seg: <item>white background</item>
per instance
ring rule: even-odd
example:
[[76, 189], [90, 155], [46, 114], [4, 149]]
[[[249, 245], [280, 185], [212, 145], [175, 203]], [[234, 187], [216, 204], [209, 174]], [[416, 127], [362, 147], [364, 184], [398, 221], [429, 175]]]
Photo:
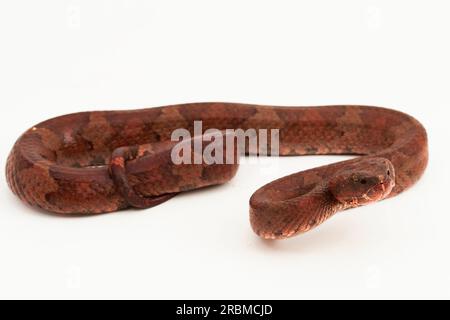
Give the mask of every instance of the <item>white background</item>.
[[230, 1], [134, 1], [130, 0], [78, 1], [1, 1], [0, 5], [0, 91], [1, 121], [0, 166], [4, 167], [9, 150], [22, 132], [42, 120], [66, 113], [86, 110], [135, 108], [199, 101], [225, 101], [281, 105], [363, 104], [392, 107], [417, 117], [428, 129], [430, 144], [430, 164], [423, 179], [411, 190], [393, 199], [339, 214], [320, 227], [302, 236], [279, 242], [261, 241], [251, 230], [248, 220], [248, 199], [259, 186], [286, 174], [344, 159], [340, 157], [295, 157], [264, 165], [244, 165], [234, 180], [227, 185], [181, 195], [158, 207], [142, 211], [133, 210], [86, 218], [63, 218], [45, 214], [25, 206], [9, 192], [4, 176], [0, 181], [0, 298], [387, 298], [450, 298], [450, 239], [448, 142], [450, 95], [449, 1]]

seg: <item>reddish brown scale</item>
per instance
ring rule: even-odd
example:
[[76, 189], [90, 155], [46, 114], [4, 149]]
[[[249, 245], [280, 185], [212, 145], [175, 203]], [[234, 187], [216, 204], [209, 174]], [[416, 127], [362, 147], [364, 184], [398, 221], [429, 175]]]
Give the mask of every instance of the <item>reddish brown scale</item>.
[[389, 109], [363, 106], [279, 107], [224, 103], [198, 103], [128, 111], [87, 112], [62, 116], [46, 121], [27, 131], [16, 143], [8, 159], [6, 171], [9, 186], [16, 195], [28, 204], [59, 214], [92, 214], [116, 211], [130, 207], [149, 207], [167, 200], [177, 193], [229, 181], [236, 173], [237, 165], [174, 165], [170, 160], [170, 151], [174, 144], [170, 140], [173, 129], [184, 128], [193, 131], [194, 120], [203, 120], [203, 129], [280, 129], [280, 155], [333, 154], [363, 155], [355, 159], [297, 173], [272, 182], [255, 192], [250, 201], [250, 219], [254, 231], [263, 238], [276, 239], [289, 237], [310, 230], [341, 210], [392, 197], [412, 186], [423, 174], [428, 161], [427, 138], [426, 131], [418, 121], [406, 114]]

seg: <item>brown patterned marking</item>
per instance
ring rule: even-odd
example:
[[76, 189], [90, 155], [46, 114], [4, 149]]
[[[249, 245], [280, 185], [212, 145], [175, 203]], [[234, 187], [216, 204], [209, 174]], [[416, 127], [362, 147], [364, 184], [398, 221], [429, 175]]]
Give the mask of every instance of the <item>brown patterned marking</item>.
[[124, 209], [130, 206], [143, 207], [156, 205], [169, 199], [179, 192], [226, 182], [236, 174], [237, 165], [173, 165], [170, 160], [170, 153], [173, 143], [169, 141], [172, 131], [180, 127], [192, 130], [194, 120], [203, 120], [203, 129], [280, 129], [280, 155], [331, 154], [354, 154], [362, 157], [300, 172], [274, 181], [256, 191], [250, 199], [250, 221], [255, 232], [265, 239], [277, 239], [289, 237], [312, 229], [339, 211], [394, 196], [412, 186], [424, 173], [428, 160], [427, 133], [418, 121], [406, 114], [389, 109], [364, 106], [278, 107], [215, 102], [217, 103], [196, 103], [129, 111], [91, 112], [68, 115], [49, 120], [33, 127], [18, 139], [7, 161], [6, 173], [8, 184], [15, 194], [25, 202], [58, 214], [94, 214]]
[[47, 203], [46, 199], [46, 195], [52, 192], [56, 192], [59, 188], [58, 184], [50, 175], [48, 166], [44, 163], [36, 162], [32, 167], [24, 169], [17, 173], [17, 179], [20, 181], [27, 181], [27, 183], [22, 185], [21, 193], [29, 195], [25, 200], [31, 205], [34, 205], [46, 209]]
[[272, 108], [261, 108], [253, 115], [247, 118], [245, 122], [245, 126], [257, 128], [264, 124], [264, 129], [267, 128], [276, 129], [282, 126], [284, 122], [280, 118], [277, 112]]
[[46, 128], [38, 128], [34, 127], [31, 131], [35, 133], [40, 136], [40, 140], [46, 148], [52, 151], [57, 151], [61, 148], [62, 144], [62, 142], [59, 136], [50, 130]]
[[90, 115], [88, 124], [83, 131], [83, 136], [86, 140], [90, 141], [93, 145], [94, 149], [101, 149], [106, 146], [108, 142], [114, 134], [115, 130], [107, 119], [100, 113], [95, 112]]
[[136, 117], [132, 117], [128, 119], [123, 127], [122, 131], [120, 133], [121, 137], [123, 140], [131, 142], [136, 143], [141, 139], [142, 139], [141, 135], [145, 134], [145, 131], [146, 125], [143, 120], [143, 119]]
[[351, 106], [350, 106], [346, 108], [344, 113], [336, 118], [336, 122], [339, 124], [340, 123], [347, 125], [350, 124], [355, 125], [359, 125], [359, 126], [364, 124], [364, 120], [362, 118], [361, 113], [361, 109], [359, 108], [355, 108]]

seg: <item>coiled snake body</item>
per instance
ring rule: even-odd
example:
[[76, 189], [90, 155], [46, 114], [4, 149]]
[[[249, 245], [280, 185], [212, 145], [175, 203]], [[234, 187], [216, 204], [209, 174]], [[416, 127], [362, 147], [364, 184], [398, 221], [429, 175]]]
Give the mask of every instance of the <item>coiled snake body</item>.
[[427, 166], [428, 156], [426, 131], [420, 123], [409, 115], [389, 109], [363, 106], [279, 107], [225, 103], [197, 103], [129, 111], [106, 111], [71, 114], [49, 120], [33, 127], [23, 134], [13, 147], [7, 162], [7, 180], [12, 192], [29, 204], [57, 214], [96, 214], [116, 211], [130, 207], [149, 207], [165, 201], [180, 192], [225, 182], [234, 177], [238, 164], [208, 165], [204, 164], [176, 165], [170, 160], [170, 151], [175, 143], [170, 141], [173, 130], [183, 128], [193, 131], [193, 122], [201, 119], [204, 131], [210, 128], [222, 130], [233, 128], [248, 129], [279, 128], [280, 156], [333, 154], [362, 155], [354, 159], [304, 171], [271, 182], [254, 193], [250, 200], [250, 221], [255, 232], [261, 237], [271, 239], [285, 238], [310, 230], [341, 210], [362, 205], [394, 196], [412, 186], [421, 176]]

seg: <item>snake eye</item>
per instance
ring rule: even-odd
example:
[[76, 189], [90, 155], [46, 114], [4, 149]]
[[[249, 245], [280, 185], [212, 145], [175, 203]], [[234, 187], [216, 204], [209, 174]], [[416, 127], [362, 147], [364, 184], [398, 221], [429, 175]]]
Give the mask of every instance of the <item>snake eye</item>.
[[351, 178], [354, 183], [358, 183], [364, 185], [366, 185], [368, 182], [368, 180], [364, 178], [361, 178], [356, 175], [353, 175], [355, 176], [351, 176], [353, 177]]

